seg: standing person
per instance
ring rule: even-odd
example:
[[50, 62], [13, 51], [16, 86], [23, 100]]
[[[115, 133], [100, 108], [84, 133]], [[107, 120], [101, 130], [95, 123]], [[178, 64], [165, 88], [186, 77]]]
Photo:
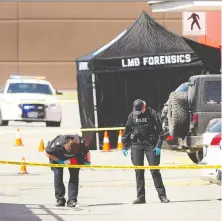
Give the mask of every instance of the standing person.
[[[160, 158], [161, 148], [163, 140], [163, 133], [161, 124], [159, 118], [157, 114], [154, 110], [150, 108], [146, 108], [146, 103], [142, 100], [138, 99], [133, 102], [133, 112], [131, 112], [128, 118], [122, 138], [122, 142], [124, 146], [123, 150], [123, 154], [127, 157], [129, 147], [131, 146], [131, 159], [134, 166], [144, 166], [144, 156], [145, 154], [150, 166], [158, 166], [160, 163]], [[136, 169], [136, 170], [137, 198], [132, 204], [139, 204], [146, 203], [145, 194], [145, 188], [144, 169]], [[162, 179], [161, 174], [159, 170], [150, 170], [160, 201], [164, 203], [168, 203], [169, 199], [167, 198], [165, 188]]]
[[[84, 141], [81, 136], [77, 135], [59, 135], [50, 142], [48, 144], [45, 150], [45, 153], [49, 160], [51, 164], [90, 164], [90, 156], [89, 150], [86, 146]], [[79, 186], [79, 174], [80, 168], [69, 168], [70, 177], [68, 187], [68, 196], [67, 207], [77, 207], [77, 201]], [[66, 201], [65, 196], [65, 187], [63, 181], [63, 168], [55, 167], [51, 168], [54, 173], [54, 180], [55, 196], [57, 201], [56, 206], [65, 206]]]

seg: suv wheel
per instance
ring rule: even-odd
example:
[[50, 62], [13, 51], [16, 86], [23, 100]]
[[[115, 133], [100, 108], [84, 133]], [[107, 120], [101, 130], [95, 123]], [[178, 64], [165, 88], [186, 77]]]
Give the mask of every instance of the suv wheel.
[[188, 153], [187, 153], [189, 157], [192, 161], [193, 162], [196, 164], [197, 164], [202, 161], [203, 157], [203, 149], [197, 151], [196, 152]]

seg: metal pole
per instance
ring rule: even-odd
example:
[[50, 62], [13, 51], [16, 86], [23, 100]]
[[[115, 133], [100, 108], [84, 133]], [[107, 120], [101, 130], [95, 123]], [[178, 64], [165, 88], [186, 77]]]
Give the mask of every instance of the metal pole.
[[126, 73], [124, 79], [125, 77], [124, 81], [125, 80], [124, 84], [125, 82], [125, 102], [126, 100], [125, 106], [126, 104], [125, 109], [125, 114], [127, 117], [128, 111], [128, 96], [127, 83], [127, 76]]
[[[96, 91], [95, 79], [95, 75], [96, 74], [92, 73], [92, 80], [93, 96], [93, 100], [94, 112], [95, 124], [95, 128], [98, 128], [98, 119], [97, 110], [97, 106]], [[96, 132], [96, 143], [97, 151], [101, 150], [100, 149], [99, 138], [99, 132]]]

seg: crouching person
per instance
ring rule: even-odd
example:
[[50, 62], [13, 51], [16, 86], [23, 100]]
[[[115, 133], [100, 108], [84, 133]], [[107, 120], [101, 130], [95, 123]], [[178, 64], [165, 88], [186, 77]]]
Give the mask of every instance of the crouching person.
[[[90, 153], [88, 148], [85, 144], [84, 140], [80, 136], [76, 134], [77, 135], [60, 135], [55, 138], [50, 142], [48, 144], [45, 149], [45, 153], [49, 160], [51, 164], [76, 164], [81, 165], [85, 164], [90, 165]], [[70, 177], [68, 187], [68, 194], [67, 207], [77, 207], [77, 201], [79, 186], [79, 174], [80, 168], [69, 168]], [[66, 202], [65, 195], [65, 188], [63, 180], [63, 168], [55, 167], [51, 168], [54, 173], [54, 181], [55, 197], [57, 201], [56, 206], [65, 206]]]

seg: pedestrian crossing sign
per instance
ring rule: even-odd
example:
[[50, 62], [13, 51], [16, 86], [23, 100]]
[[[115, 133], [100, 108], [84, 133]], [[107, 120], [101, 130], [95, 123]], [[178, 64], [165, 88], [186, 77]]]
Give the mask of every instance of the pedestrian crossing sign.
[[206, 35], [206, 13], [204, 12], [183, 12], [182, 21], [183, 30], [182, 33], [185, 37], [187, 35], [190, 36], [197, 36]]

